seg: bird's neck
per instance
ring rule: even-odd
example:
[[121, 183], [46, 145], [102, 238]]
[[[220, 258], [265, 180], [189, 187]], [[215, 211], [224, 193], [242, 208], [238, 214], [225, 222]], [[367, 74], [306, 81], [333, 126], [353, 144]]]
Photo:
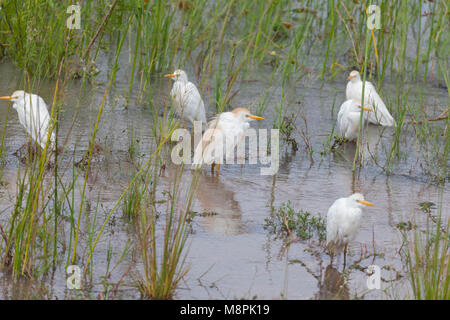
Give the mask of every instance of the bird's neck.
[[186, 85], [188, 82], [187, 78], [183, 77], [179, 77], [181, 78], [178, 78], [176, 82], [179, 82], [181, 84]]

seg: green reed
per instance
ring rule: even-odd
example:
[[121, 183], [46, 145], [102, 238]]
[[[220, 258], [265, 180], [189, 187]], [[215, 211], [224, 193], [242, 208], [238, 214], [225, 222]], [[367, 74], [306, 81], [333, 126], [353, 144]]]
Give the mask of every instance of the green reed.
[[416, 229], [410, 232], [406, 237], [407, 242], [404, 251], [407, 263], [409, 280], [415, 300], [446, 300], [450, 299], [450, 270], [449, 266], [450, 246], [450, 242], [449, 221], [442, 214], [442, 205], [439, 205], [437, 216], [427, 210], [428, 216], [425, 230]]

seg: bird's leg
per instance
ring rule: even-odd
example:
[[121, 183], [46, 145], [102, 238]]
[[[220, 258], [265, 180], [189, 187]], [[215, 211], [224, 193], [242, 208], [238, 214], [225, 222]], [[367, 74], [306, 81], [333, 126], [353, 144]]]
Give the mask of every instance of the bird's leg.
[[346, 260], [347, 248], [348, 244], [346, 243], [344, 247], [344, 268], [343, 268], [345, 271], [346, 264]]
[[332, 246], [331, 244], [329, 249], [330, 259], [330, 265], [334, 264], [333, 263], [334, 253], [334, 244], [332, 244]]
[[187, 128], [186, 121], [183, 121], [183, 125], [185, 130], [187, 130]]
[[214, 161], [211, 165], [211, 172], [213, 176], [214, 174], [214, 170], [215, 164]]
[[219, 176], [219, 174], [220, 164], [217, 164], [217, 176]]

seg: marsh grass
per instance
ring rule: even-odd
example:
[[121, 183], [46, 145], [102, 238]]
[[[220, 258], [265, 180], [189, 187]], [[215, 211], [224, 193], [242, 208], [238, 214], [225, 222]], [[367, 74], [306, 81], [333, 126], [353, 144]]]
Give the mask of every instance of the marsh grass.
[[[189, 271], [185, 261], [186, 257], [186, 243], [189, 232], [188, 224], [189, 210], [191, 201], [192, 193], [185, 200], [186, 205], [181, 207], [176, 206], [178, 196], [182, 193], [179, 189], [181, 184], [175, 179], [170, 191], [167, 192], [167, 203], [165, 216], [162, 227], [158, 228], [157, 219], [159, 215], [154, 206], [148, 206], [136, 220], [136, 227], [141, 251], [143, 267], [143, 276], [137, 282], [137, 287], [144, 298], [157, 299], [168, 299], [173, 298], [176, 289], [179, 283], [184, 276]], [[176, 174], [180, 180], [182, 171]], [[146, 197], [146, 201], [151, 202], [152, 200]]]
[[450, 260], [450, 244], [449, 221], [442, 216], [442, 206], [439, 206], [437, 214], [431, 213], [431, 209], [424, 207], [420, 210], [427, 214], [427, 220], [426, 229], [415, 228], [405, 236], [406, 242], [404, 253], [406, 258], [410, 284], [415, 299], [422, 300], [450, 300], [450, 270], [449, 266]]
[[[4, 230], [6, 237], [2, 252], [2, 269], [9, 269], [15, 279], [21, 276], [35, 277], [48, 269], [51, 262], [50, 258], [52, 254], [56, 239], [56, 235], [52, 232], [52, 217], [55, 214], [50, 206], [48, 199], [52, 191], [48, 184], [49, 175], [46, 175], [48, 159], [47, 153], [38, 151], [29, 150], [28, 164], [23, 171], [19, 170], [14, 207], [6, 228], [8, 231]], [[41, 260], [41, 262], [35, 262]]]
[[[207, 75], [216, 74], [216, 105], [223, 99], [220, 89], [225, 73], [221, 71], [224, 63], [229, 66], [233, 56], [240, 55], [236, 71], [241, 64], [258, 64], [275, 57], [275, 65], [284, 79], [307, 69], [309, 62], [304, 55], [310, 53], [312, 48], [325, 49], [324, 60], [320, 62], [322, 78], [329, 74], [333, 77], [338, 73], [355, 66], [361, 70], [364, 61], [377, 70], [378, 80], [383, 81], [387, 70], [415, 80], [420, 71], [427, 77], [432, 53], [443, 53], [448, 40], [444, 35], [448, 25], [444, 22], [447, 11], [444, 1], [424, 4], [424, 1], [412, 2], [381, 3], [383, 32], [369, 32], [369, 40], [375, 47], [365, 56], [367, 9], [370, 3], [349, 1], [305, 2], [297, 4], [287, 0], [268, 2], [261, 5], [249, 0], [212, 3], [206, 0], [193, 1], [183, 6], [180, 1], [154, 2], [116, 0], [111, 3], [105, 0], [84, 2], [81, 11], [82, 29], [75, 32], [69, 32], [65, 25], [68, 15], [65, 10], [73, 1], [47, 2], [24, 1], [20, 2], [10, 0], [2, 3], [0, 42], [7, 55], [31, 73], [54, 78], [58, 74], [57, 62], [63, 57], [83, 68], [96, 59], [101, 48], [105, 48], [108, 40], [105, 34], [121, 40], [126, 33], [133, 35], [134, 41], [129, 43], [131, 80], [128, 88], [133, 88], [134, 75], [139, 71], [159, 72], [197, 60], [199, 70]], [[415, 56], [412, 60], [407, 56], [408, 42], [413, 36]], [[344, 56], [350, 46], [350, 54], [342, 69], [342, 61], [338, 59]], [[229, 80], [239, 74], [225, 69]], [[441, 54], [437, 61], [446, 61]], [[232, 54], [234, 45], [238, 50]], [[335, 30], [345, 30], [338, 34]], [[398, 59], [388, 59], [395, 55]], [[423, 45], [425, 36], [428, 42]], [[53, 37], [46, 37], [49, 32]]]

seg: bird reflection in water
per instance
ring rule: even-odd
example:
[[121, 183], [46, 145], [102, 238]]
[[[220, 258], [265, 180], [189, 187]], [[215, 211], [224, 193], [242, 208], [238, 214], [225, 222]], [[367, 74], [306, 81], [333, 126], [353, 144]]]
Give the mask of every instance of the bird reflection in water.
[[314, 297], [319, 300], [349, 300], [349, 290], [345, 281], [345, 276], [330, 264], [326, 268], [323, 279], [319, 277], [318, 286], [319, 290]]
[[241, 234], [243, 232], [242, 213], [239, 203], [234, 199], [235, 195], [235, 192], [231, 191], [227, 185], [215, 177], [211, 176], [201, 175], [199, 178], [196, 196], [199, 202], [202, 214], [201, 223], [205, 229], [222, 234], [229, 235]]

